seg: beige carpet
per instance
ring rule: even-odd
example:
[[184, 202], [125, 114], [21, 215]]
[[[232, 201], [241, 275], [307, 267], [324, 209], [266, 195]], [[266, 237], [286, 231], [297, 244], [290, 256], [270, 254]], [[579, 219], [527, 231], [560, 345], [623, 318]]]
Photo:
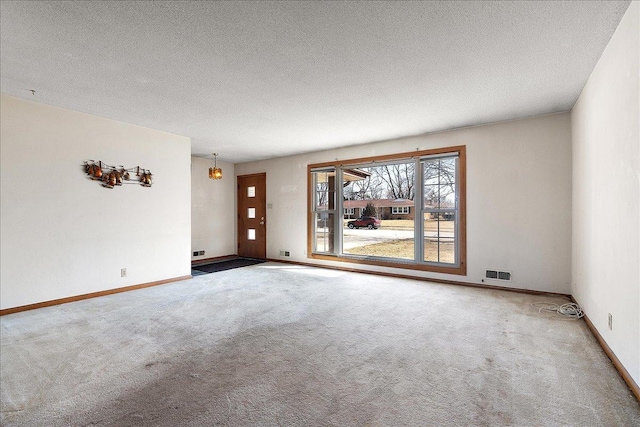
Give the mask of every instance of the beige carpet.
[[506, 426], [640, 426], [640, 406], [583, 323], [539, 312], [529, 304], [538, 301], [564, 301], [560, 299], [270, 263], [201, 276], [187, 281], [1, 317], [1, 423], [7, 426]]

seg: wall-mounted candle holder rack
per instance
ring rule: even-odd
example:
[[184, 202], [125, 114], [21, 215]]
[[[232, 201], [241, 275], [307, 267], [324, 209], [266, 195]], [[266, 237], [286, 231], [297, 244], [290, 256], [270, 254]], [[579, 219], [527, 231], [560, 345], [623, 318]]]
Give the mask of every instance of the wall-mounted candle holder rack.
[[138, 184], [147, 187], [152, 187], [152, 176], [151, 172], [138, 166], [131, 168], [126, 168], [123, 166], [112, 166], [100, 161], [89, 160], [84, 162], [84, 170], [90, 179], [101, 182], [102, 186], [106, 188], [112, 189], [116, 186], [120, 186], [123, 184]]

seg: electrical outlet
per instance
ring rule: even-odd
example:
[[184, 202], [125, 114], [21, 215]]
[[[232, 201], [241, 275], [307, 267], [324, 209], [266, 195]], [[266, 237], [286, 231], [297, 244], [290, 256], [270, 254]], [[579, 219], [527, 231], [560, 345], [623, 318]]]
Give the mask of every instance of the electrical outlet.
[[612, 330], [612, 315], [610, 312], [608, 315], [608, 326], [609, 330]]
[[126, 268], [122, 268], [121, 271], [121, 277], [126, 277], [127, 275], [127, 270]]
[[198, 251], [194, 251], [193, 254], [193, 256], [199, 256], [199, 252]]

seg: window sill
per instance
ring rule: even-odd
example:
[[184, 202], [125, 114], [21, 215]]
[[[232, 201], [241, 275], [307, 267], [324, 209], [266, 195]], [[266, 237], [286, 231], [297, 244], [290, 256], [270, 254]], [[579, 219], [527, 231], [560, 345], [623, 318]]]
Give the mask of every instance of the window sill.
[[311, 259], [330, 261], [335, 261], [348, 263], [366, 265], [372, 265], [384, 267], [414, 270], [457, 275], [467, 275], [465, 263], [458, 266], [447, 267], [447, 266], [418, 263], [412, 260], [400, 261], [396, 261], [375, 257], [364, 257], [345, 255], [340, 256], [336, 255], [322, 254], [314, 253], [307, 257]]

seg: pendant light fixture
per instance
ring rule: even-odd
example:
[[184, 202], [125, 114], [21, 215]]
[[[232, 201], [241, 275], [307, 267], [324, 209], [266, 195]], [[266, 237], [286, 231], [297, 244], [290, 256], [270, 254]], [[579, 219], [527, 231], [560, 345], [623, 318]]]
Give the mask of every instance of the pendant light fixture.
[[217, 167], [217, 153], [212, 153], [214, 157], [214, 166], [213, 168], [209, 168], [209, 178], [212, 179], [217, 180], [222, 178], [222, 169]]

